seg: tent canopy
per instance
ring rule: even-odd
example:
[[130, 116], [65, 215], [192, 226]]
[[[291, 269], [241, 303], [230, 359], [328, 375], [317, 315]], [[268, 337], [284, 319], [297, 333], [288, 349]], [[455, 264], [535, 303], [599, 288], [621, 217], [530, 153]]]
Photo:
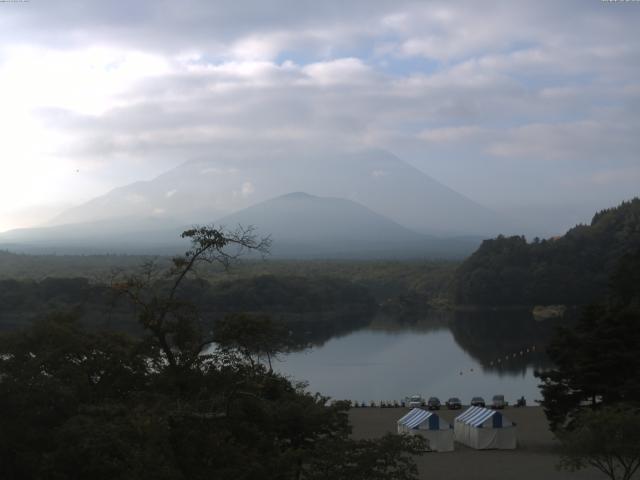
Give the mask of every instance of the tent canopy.
[[497, 411], [479, 407], [470, 407], [455, 419], [454, 433], [456, 441], [476, 449], [515, 449], [517, 446], [517, 434], [515, 424], [509, 421], [502, 413]]
[[429, 451], [436, 451], [440, 452], [453, 451], [454, 447], [454, 432], [451, 424], [445, 421], [441, 421], [438, 415], [430, 411], [426, 411], [419, 408], [414, 408], [397, 421], [397, 430], [398, 434], [414, 435], [419, 435], [426, 439], [427, 443], [426, 449]]
[[480, 407], [471, 407], [454, 419], [456, 421], [472, 427], [479, 428], [487, 427], [498, 428], [508, 427], [513, 425], [503, 414], [497, 411]]
[[441, 422], [439, 416], [433, 412], [423, 410], [418, 408], [414, 408], [409, 412], [397, 421], [398, 425], [406, 427], [408, 429], [422, 428], [424, 429], [435, 430], [450, 429], [451, 425], [445, 422]]

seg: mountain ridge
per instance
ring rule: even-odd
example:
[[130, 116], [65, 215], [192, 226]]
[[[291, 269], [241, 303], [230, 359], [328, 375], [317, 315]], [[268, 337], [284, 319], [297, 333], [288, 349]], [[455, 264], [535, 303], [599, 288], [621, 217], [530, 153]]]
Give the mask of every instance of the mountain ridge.
[[391, 154], [380, 149], [354, 152], [267, 152], [248, 158], [234, 156], [222, 158], [189, 160], [149, 181], [137, 182], [117, 188], [84, 204], [65, 211], [53, 220], [51, 224], [76, 223], [97, 219], [115, 218], [126, 215], [152, 216], [180, 218], [186, 223], [210, 222], [271, 198], [295, 191], [309, 192], [319, 196], [343, 198], [355, 201], [407, 228], [421, 233], [443, 235], [495, 235], [511, 229], [509, 221], [437, 181], [421, 171]]
[[[272, 257], [279, 258], [459, 258], [470, 253], [480, 242], [479, 238], [442, 239], [414, 232], [354, 201], [332, 197], [321, 197], [302, 192], [291, 192], [251, 206], [215, 221], [218, 227], [233, 230], [237, 225], [254, 226], [256, 235], [271, 236], [273, 240]], [[191, 226], [174, 220], [171, 226], [165, 227], [165, 221], [150, 217], [143, 220], [132, 216], [123, 218], [54, 226], [45, 228], [15, 230], [0, 235], [0, 246], [20, 251], [44, 253], [120, 253], [176, 253], [187, 245], [180, 237], [180, 233]]]

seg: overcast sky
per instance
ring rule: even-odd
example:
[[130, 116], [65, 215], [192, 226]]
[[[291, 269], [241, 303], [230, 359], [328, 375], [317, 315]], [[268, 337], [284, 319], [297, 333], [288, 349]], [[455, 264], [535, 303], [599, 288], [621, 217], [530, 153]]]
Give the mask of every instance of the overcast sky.
[[250, 145], [253, 149], [282, 144], [384, 148], [477, 202], [500, 211], [575, 212], [608, 206], [640, 193], [640, 2], [587, 0], [565, 1], [329, 1], [61, 0], [0, 2], [0, 230], [39, 223], [64, 209], [123, 184], [152, 177], [190, 158], [201, 158]]

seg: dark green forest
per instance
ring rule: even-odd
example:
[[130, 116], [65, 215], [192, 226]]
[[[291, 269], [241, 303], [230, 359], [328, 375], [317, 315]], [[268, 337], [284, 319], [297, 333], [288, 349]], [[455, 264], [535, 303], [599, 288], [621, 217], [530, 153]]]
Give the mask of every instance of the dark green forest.
[[[227, 280], [213, 283], [203, 279], [186, 279], [181, 286], [181, 298], [198, 308], [203, 325], [209, 328], [218, 320], [229, 314], [240, 313], [253, 313], [268, 314], [276, 321], [283, 323], [294, 335], [302, 340], [319, 343], [336, 334], [366, 325], [377, 308], [376, 301], [365, 287], [338, 278], [262, 275], [254, 277]], [[0, 329], [9, 330], [26, 325], [53, 312], [73, 313], [86, 327], [96, 330], [105, 328], [128, 333], [140, 333], [140, 327], [135, 321], [133, 312], [124, 298], [109, 285], [91, 282], [85, 278], [46, 278], [41, 281], [27, 280], [0, 280]], [[162, 288], [163, 280], [157, 280], [155, 287]]]
[[640, 250], [640, 199], [636, 198], [613, 208], [604, 210], [595, 214], [590, 225], [577, 225], [561, 237], [541, 240], [537, 238], [530, 242], [521, 236], [506, 237], [502, 236], [484, 242], [458, 269], [453, 282], [452, 292], [455, 303], [480, 306], [509, 305], [519, 305], [523, 306], [560, 304], [575, 305], [585, 305], [602, 299], [606, 293], [609, 278], [621, 257]]
[[640, 252], [623, 256], [611, 276], [606, 298], [601, 302], [592, 304], [584, 308], [582, 314], [573, 327], [564, 326], [558, 329], [548, 347], [548, 352], [555, 365], [553, 369], [539, 373], [543, 381], [542, 390], [545, 399], [542, 403], [553, 428], [564, 426], [575, 418], [577, 413], [585, 404], [589, 406], [603, 404], [632, 403], [640, 406], [640, 358], [637, 353], [640, 340]]
[[606, 297], [603, 301], [585, 307], [577, 323], [571, 327], [565, 325], [557, 330], [549, 344], [547, 351], [554, 367], [535, 373], [541, 380], [542, 405], [552, 430], [560, 441], [561, 467], [570, 470], [580, 470], [588, 466], [596, 468], [609, 478], [630, 480], [640, 467], [640, 387], [638, 345], [640, 341], [640, 251], [622, 257], [612, 275]]
[[[419, 315], [430, 309], [448, 305], [448, 288], [457, 264], [452, 262], [390, 261], [262, 261], [241, 259], [230, 269], [208, 264], [200, 266], [197, 277], [186, 279], [180, 289], [183, 297], [197, 306], [205, 323], [210, 325], [227, 314], [242, 312], [268, 313], [274, 320], [283, 322], [294, 334], [314, 343], [320, 343], [333, 335], [346, 332], [365, 325], [379, 308], [392, 315]], [[116, 278], [137, 274], [147, 266], [162, 270], [170, 267], [171, 259], [166, 257], [108, 255], [84, 256], [34, 256], [0, 252], [0, 330], [6, 330], [30, 324], [35, 319], [54, 311], [71, 312], [90, 328], [107, 328], [134, 333], [139, 329], [126, 302], [110, 287]], [[163, 278], [156, 278], [157, 285], [162, 285]]]
[[[189, 480], [208, 479], [283, 480], [376, 479], [415, 480], [418, 471], [412, 456], [426, 448], [421, 438], [389, 435], [373, 440], [352, 440], [346, 401], [329, 405], [326, 397], [308, 392], [303, 384], [295, 384], [272, 369], [270, 359], [296, 345], [282, 325], [272, 321], [266, 313], [229, 315], [209, 328], [192, 299], [202, 295], [210, 302], [224, 302], [232, 310], [239, 301], [250, 301], [230, 286], [217, 297], [206, 296], [208, 283], [195, 279], [197, 265], [215, 262], [227, 266], [229, 259], [223, 248], [230, 243], [261, 252], [266, 246], [249, 236], [228, 234], [202, 227], [184, 233], [192, 240], [192, 248], [182, 257], [175, 257], [170, 268], [157, 269], [150, 265], [135, 273], [117, 277], [110, 287], [128, 308], [141, 333], [135, 336], [94, 325], [91, 330], [73, 313], [44, 314], [33, 323], [0, 335], [0, 477], [15, 480], [114, 480]], [[37, 282], [24, 288], [37, 290], [26, 301], [46, 293], [50, 302], [79, 300], [93, 292], [87, 280]], [[281, 288], [272, 278], [238, 287], [256, 292], [250, 302], [262, 308], [267, 295], [272, 308], [282, 308]], [[341, 302], [343, 284], [303, 284], [297, 278], [295, 291], [321, 301]], [[296, 312], [306, 307], [292, 302]]]

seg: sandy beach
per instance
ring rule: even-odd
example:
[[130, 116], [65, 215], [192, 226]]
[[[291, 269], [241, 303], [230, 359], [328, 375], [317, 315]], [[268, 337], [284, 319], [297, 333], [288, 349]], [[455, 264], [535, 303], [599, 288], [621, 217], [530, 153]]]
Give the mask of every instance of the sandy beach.
[[[428, 479], [467, 480], [476, 479], [480, 480], [503, 479], [536, 480], [574, 479], [579, 480], [602, 479], [606, 477], [595, 469], [584, 470], [579, 472], [558, 471], [556, 467], [559, 457], [552, 451], [557, 442], [549, 429], [541, 407], [527, 407], [525, 408], [507, 408], [503, 412], [509, 419], [517, 424], [518, 434], [518, 449], [509, 451], [488, 450], [477, 451], [456, 443], [454, 452], [442, 453], [429, 452], [417, 458], [421, 478]], [[353, 437], [358, 438], [374, 438], [389, 432], [396, 433], [396, 420], [409, 410], [398, 408], [359, 408], [350, 410], [350, 420], [353, 426]], [[445, 409], [438, 412], [442, 418], [451, 422], [461, 411], [449, 411]]]

